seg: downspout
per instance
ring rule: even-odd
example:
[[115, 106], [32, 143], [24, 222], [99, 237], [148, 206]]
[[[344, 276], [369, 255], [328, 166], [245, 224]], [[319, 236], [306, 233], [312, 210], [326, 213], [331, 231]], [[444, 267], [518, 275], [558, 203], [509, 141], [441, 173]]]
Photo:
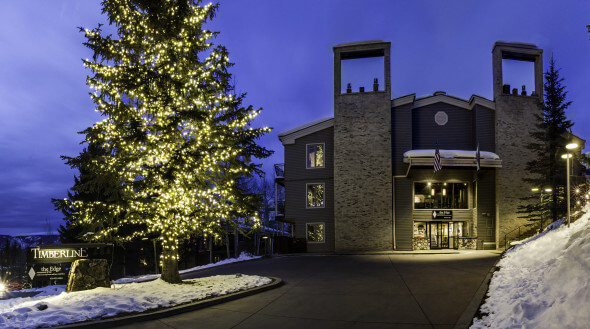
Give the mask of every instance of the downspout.
[[410, 162], [407, 171], [405, 175], [399, 175], [393, 176], [392, 183], [392, 203], [394, 207], [394, 209], [392, 209], [392, 237], [394, 250], [397, 250], [397, 245], [396, 241], [395, 228], [396, 219], [395, 210], [395, 179], [398, 178], [407, 178], [408, 175], [410, 171], [412, 164], [411, 158], [409, 158]]

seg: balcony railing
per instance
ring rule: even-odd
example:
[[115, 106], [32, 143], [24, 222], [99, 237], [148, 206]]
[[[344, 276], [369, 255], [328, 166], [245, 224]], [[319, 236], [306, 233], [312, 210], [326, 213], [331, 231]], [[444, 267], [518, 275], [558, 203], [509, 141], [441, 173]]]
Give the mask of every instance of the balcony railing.
[[285, 169], [284, 167], [284, 163], [280, 163], [282, 164], [276, 164], [274, 165], [275, 171], [275, 178], [284, 178]]

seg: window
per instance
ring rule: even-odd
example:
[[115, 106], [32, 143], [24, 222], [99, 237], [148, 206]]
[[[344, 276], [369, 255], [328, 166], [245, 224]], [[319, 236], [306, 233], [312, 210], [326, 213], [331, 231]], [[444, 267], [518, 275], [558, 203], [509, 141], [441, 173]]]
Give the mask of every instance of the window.
[[316, 168], [323, 168], [325, 159], [325, 144], [321, 143], [322, 144], [307, 144], [307, 169]]
[[324, 241], [324, 223], [307, 223], [307, 234], [306, 232], [307, 240], [308, 242], [319, 243], [323, 243]]
[[414, 237], [419, 238], [426, 238], [427, 234], [427, 226], [425, 222], [414, 222]]
[[414, 209], [468, 209], [468, 183], [414, 183]]
[[324, 207], [324, 202], [325, 196], [324, 189], [325, 191], [324, 184], [313, 183], [315, 184], [307, 184], [307, 208]]

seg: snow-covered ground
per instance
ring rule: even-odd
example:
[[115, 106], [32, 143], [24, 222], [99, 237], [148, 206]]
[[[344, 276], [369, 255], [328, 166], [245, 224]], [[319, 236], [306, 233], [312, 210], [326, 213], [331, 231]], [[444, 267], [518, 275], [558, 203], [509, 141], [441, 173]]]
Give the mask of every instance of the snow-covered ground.
[[590, 328], [590, 206], [586, 206], [584, 215], [569, 227], [562, 221], [539, 235], [528, 240], [508, 251], [498, 263], [500, 270], [494, 273], [489, 287], [488, 296], [481, 308], [481, 312], [489, 314], [480, 319], [476, 319], [470, 328]]
[[[0, 300], [0, 328], [32, 328], [54, 326], [114, 316], [118, 314], [133, 312], [140, 312], [165, 307], [169, 307], [210, 297], [218, 296], [252, 288], [270, 283], [272, 279], [260, 276], [235, 274], [231, 275], [214, 276], [189, 280], [184, 280], [182, 284], [168, 284], [154, 276], [146, 276], [119, 280], [109, 288], [101, 288], [85, 291], [69, 293], [65, 293], [65, 286], [51, 286], [40, 289], [41, 293], [33, 297], [17, 298], [4, 300]], [[260, 258], [242, 254], [240, 257], [183, 271], [187, 272], [229, 263]], [[157, 280], [146, 282], [141, 282], [151, 279]]]

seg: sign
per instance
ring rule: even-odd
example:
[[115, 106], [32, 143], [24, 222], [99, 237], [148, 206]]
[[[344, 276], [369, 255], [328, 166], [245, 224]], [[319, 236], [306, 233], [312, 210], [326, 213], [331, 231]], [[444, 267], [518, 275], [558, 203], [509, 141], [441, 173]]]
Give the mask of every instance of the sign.
[[27, 248], [27, 264], [43, 264], [66, 263], [70, 263], [78, 259], [106, 259], [110, 262], [112, 258], [112, 245], [106, 244], [64, 244], [60, 245], [40, 245], [36, 247]]
[[453, 219], [453, 217], [452, 210], [434, 210], [432, 213], [432, 219], [434, 220], [449, 219]]
[[93, 244], [62, 244], [38, 245], [37, 247], [27, 248], [27, 274], [32, 282], [33, 287], [40, 287], [49, 284], [67, 284], [68, 277], [72, 262], [79, 259], [106, 259], [110, 266], [113, 256], [113, 244], [107, 244], [95, 243]]
[[63, 266], [66, 264], [33, 264], [29, 269], [27, 273], [30, 279], [35, 281], [42, 280], [48, 280], [53, 282], [66, 283], [68, 278], [69, 267]]

